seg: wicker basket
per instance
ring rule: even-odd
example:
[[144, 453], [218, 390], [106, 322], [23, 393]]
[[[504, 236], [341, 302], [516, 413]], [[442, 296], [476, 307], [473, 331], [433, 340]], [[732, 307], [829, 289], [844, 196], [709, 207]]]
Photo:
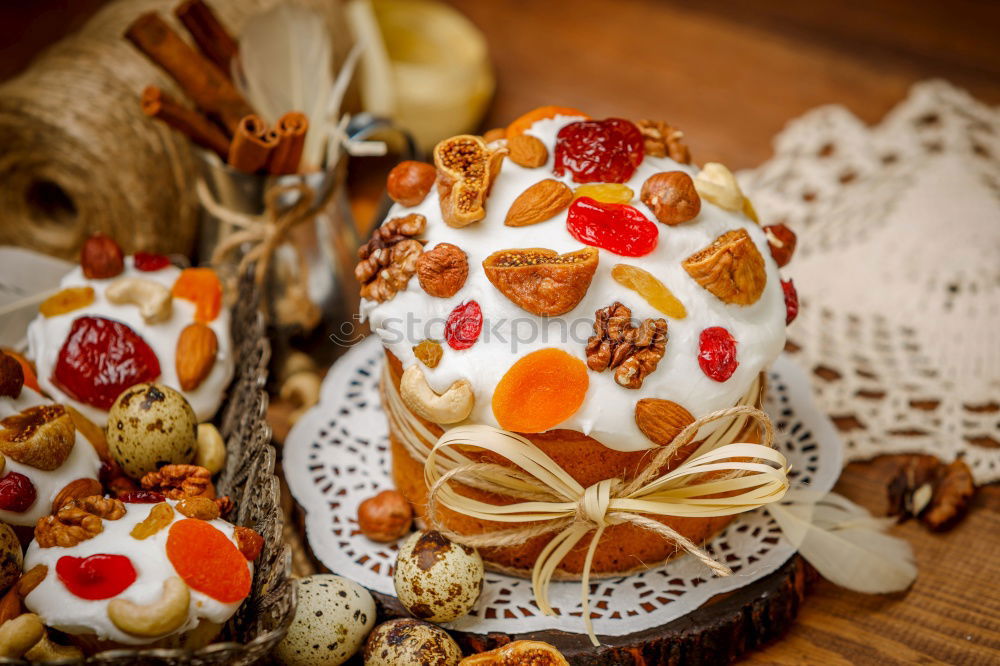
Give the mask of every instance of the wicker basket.
[[[290, 577], [291, 550], [282, 540], [283, 519], [279, 501], [279, 480], [274, 474], [275, 451], [271, 445], [271, 432], [265, 418], [268, 402], [265, 386], [270, 349], [262, 316], [258, 310], [259, 295], [250, 276], [240, 282], [238, 297], [232, 311], [232, 330], [236, 372], [217, 422], [227, 445], [227, 464], [217, 481], [219, 494], [228, 494], [235, 502], [235, 511], [229, 518], [233, 523], [253, 528], [264, 537], [265, 544], [256, 562], [251, 593], [223, 630], [220, 641], [196, 651], [181, 649], [119, 649], [100, 652], [83, 662], [89, 664], [154, 664], [243, 665], [263, 660], [283, 637], [295, 609], [294, 586]], [[28, 663], [24, 661], [0, 659], [0, 663]]]

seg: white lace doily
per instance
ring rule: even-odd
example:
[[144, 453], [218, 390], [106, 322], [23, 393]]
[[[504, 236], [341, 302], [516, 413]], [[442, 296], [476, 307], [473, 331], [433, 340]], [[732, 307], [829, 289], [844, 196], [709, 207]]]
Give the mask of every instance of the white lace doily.
[[[397, 549], [368, 540], [356, 529], [357, 504], [382, 489], [394, 487], [389, 476], [387, 426], [377, 390], [382, 351], [375, 339], [368, 339], [352, 348], [329, 372], [323, 384], [320, 402], [295, 425], [285, 442], [283, 467], [290, 491], [306, 512], [306, 534], [314, 554], [331, 570], [380, 593], [393, 594], [392, 569]], [[707, 546], [710, 553], [730, 566], [736, 575], [718, 579], [692, 557], [686, 556], [644, 573], [594, 582], [591, 587], [592, 609], [601, 616], [593, 621], [598, 634], [621, 635], [665, 624], [697, 608], [716, 594], [739, 588], [776, 570], [795, 550], [782, 536], [778, 527], [763, 509], [739, 517]], [[831, 489], [842, 467], [842, 446], [833, 425], [811, 402], [808, 377], [783, 355], [769, 372], [769, 390], [765, 407], [778, 429], [777, 445], [791, 461], [793, 487], [807, 487], [824, 492]], [[483, 593], [474, 611], [448, 627], [472, 632], [520, 632], [550, 629], [582, 632], [579, 583], [552, 583], [550, 598], [558, 617], [541, 616], [533, 602], [529, 581], [488, 572]]]
[[884, 453], [915, 452], [933, 454], [946, 462], [963, 455], [979, 484], [1000, 480], [1000, 243], [1000, 109], [987, 106], [941, 80], [916, 84], [908, 97], [877, 126], [870, 129], [841, 106], [822, 107], [794, 121], [775, 139], [776, 157], [739, 178], [765, 223], [785, 222], [799, 237], [797, 254], [785, 272], [793, 278], [802, 302], [801, 314], [788, 331], [800, 364], [809, 370], [819, 404], [842, 429], [848, 460], [865, 460]]

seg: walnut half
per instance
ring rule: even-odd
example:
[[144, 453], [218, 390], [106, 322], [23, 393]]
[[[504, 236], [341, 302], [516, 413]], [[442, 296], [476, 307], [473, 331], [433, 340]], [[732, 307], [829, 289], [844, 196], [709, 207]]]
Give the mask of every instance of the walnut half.
[[358, 252], [359, 261], [355, 268], [355, 277], [361, 284], [361, 297], [381, 302], [391, 299], [397, 292], [405, 288], [417, 268], [417, 262], [423, 252], [422, 242], [412, 238], [423, 232], [426, 225], [426, 218], [418, 214], [411, 214], [404, 217], [391, 219], [374, 231], [371, 238]]
[[117, 520], [126, 514], [125, 506], [120, 500], [98, 496], [91, 496], [70, 501], [54, 514], [39, 519], [34, 530], [35, 538], [41, 548], [56, 547], [72, 547], [95, 536], [103, 531], [103, 520]]
[[646, 319], [638, 326], [632, 326], [631, 309], [618, 302], [595, 312], [594, 334], [588, 341], [586, 348], [588, 368], [599, 373], [607, 369], [615, 369], [615, 381], [623, 387], [633, 389], [640, 388], [645, 378], [654, 371], [664, 354], [668, 336], [666, 319]]

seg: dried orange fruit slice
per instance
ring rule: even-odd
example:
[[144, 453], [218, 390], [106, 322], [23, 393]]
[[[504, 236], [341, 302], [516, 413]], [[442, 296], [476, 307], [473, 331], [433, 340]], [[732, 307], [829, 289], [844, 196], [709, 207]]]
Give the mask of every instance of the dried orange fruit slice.
[[199, 519], [188, 518], [174, 523], [170, 526], [166, 546], [167, 556], [177, 573], [189, 587], [223, 603], [234, 603], [242, 601], [250, 593], [251, 577], [246, 558], [226, 535], [210, 523]]
[[172, 291], [174, 297], [194, 302], [196, 306], [195, 320], [202, 323], [209, 323], [217, 317], [221, 309], [222, 289], [218, 276], [212, 268], [188, 268], [183, 270], [174, 285]]
[[506, 133], [506, 138], [509, 139], [515, 136], [520, 136], [536, 122], [542, 120], [552, 118], [559, 115], [581, 117], [590, 119], [589, 115], [575, 108], [550, 105], [538, 107], [520, 116], [507, 126]]
[[494, 392], [492, 402], [493, 414], [503, 429], [524, 433], [543, 432], [553, 428], [574, 414], [583, 403], [589, 384], [589, 378], [586, 366], [581, 360], [559, 349], [546, 348], [528, 354], [513, 364], [501, 379]]
[[615, 281], [624, 286], [635, 291], [640, 295], [652, 306], [661, 312], [674, 319], [684, 319], [687, 314], [684, 305], [673, 294], [667, 286], [650, 273], [638, 267], [626, 264], [616, 264], [612, 269], [612, 276]]
[[626, 185], [617, 183], [600, 183], [598, 184], [587, 184], [577, 187], [574, 191], [574, 198], [587, 197], [604, 203], [625, 204], [629, 203], [635, 196], [634, 191]]

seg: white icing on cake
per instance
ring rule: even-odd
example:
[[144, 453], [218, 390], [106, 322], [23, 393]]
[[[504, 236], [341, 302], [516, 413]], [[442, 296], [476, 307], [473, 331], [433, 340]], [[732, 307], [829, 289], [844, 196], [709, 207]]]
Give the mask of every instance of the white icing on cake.
[[[626, 389], [615, 383], [612, 371], [588, 372], [590, 384], [584, 403], [574, 415], [558, 426], [586, 433], [614, 450], [635, 451], [654, 446], [635, 426], [634, 406], [642, 397], [675, 400], [697, 417], [733, 405], [745, 392], [756, 375], [775, 359], [784, 346], [786, 309], [778, 272], [761, 228], [741, 213], [727, 211], [703, 199], [700, 214], [692, 221], [671, 227], [656, 222], [655, 216], [638, 198], [643, 182], [655, 172], [680, 170], [695, 176], [697, 167], [646, 155], [627, 184], [635, 193], [632, 204], [656, 225], [659, 235], [656, 250], [642, 257], [623, 257], [600, 248], [597, 272], [584, 299], [572, 311], [562, 316], [545, 318], [529, 314], [509, 300], [487, 280], [481, 261], [500, 249], [539, 247], [565, 252], [586, 247], [566, 231], [567, 210], [542, 223], [516, 228], [503, 225], [512, 201], [534, 183], [553, 177], [576, 189], [570, 172], [559, 178], [552, 173], [556, 132], [577, 118], [560, 116], [538, 122], [527, 132], [542, 140], [550, 151], [547, 164], [537, 169], [522, 168], [506, 158], [487, 201], [485, 219], [464, 228], [451, 228], [443, 220], [436, 188], [416, 207], [393, 206], [386, 219], [417, 213], [428, 218], [424, 238], [427, 251], [442, 241], [454, 244], [467, 252], [470, 270], [467, 282], [455, 296], [444, 299], [427, 295], [414, 275], [403, 292], [383, 303], [364, 300], [360, 309], [384, 344], [407, 367], [417, 362], [411, 348], [425, 338], [442, 341], [444, 355], [436, 369], [422, 367], [432, 388], [443, 393], [456, 379], [469, 379], [477, 402], [467, 422], [498, 426], [491, 405], [494, 388], [512, 364], [530, 352], [547, 347], [559, 348], [585, 361], [585, 344], [592, 331], [595, 311], [618, 300], [630, 308], [635, 319], [665, 317], [668, 322], [668, 341], [663, 359], [638, 390]], [[728, 230], [745, 228], [765, 259], [767, 283], [761, 298], [750, 306], [728, 305], [709, 293], [688, 275], [680, 263]], [[687, 308], [687, 317], [679, 320], [664, 316], [636, 293], [613, 281], [610, 269], [619, 262], [646, 269], [662, 281]], [[707, 377], [698, 365], [700, 331], [711, 326], [725, 327], [736, 339], [739, 367], [727, 381], [719, 383]], [[484, 326], [480, 339], [468, 350], [456, 351], [443, 342], [444, 321], [456, 305], [474, 299], [482, 307]]]
[[[137, 277], [155, 281], [171, 289], [181, 270], [172, 265], [157, 271], [146, 272], [135, 269], [131, 257], [125, 257], [125, 269], [121, 275], [105, 280], [86, 279], [79, 266], [63, 278], [61, 287], [92, 286], [96, 298], [90, 306], [52, 317], [37, 316], [28, 327], [28, 355], [36, 364], [39, 385], [58, 402], [69, 403], [102, 428], [107, 424], [107, 411], [73, 400], [53, 383], [52, 376], [59, 352], [69, 333], [74, 320], [82, 316], [97, 316], [119, 321], [127, 325], [151, 347], [159, 360], [161, 375], [156, 381], [180, 391], [175, 365], [177, 340], [182, 330], [194, 321], [195, 303], [179, 298], [172, 298], [172, 313], [169, 320], [151, 325], [144, 322], [137, 306], [129, 304], [117, 305], [109, 302], [104, 294], [105, 287], [118, 278]], [[233, 373], [233, 360], [231, 344], [229, 311], [224, 306], [216, 319], [209, 323], [218, 338], [218, 350], [215, 364], [206, 379], [193, 391], [181, 391], [194, 410], [199, 421], [210, 420], [219, 406]]]
[[[77, 431], [74, 445], [66, 459], [60, 467], [54, 470], [48, 471], [29, 466], [7, 457], [1, 477], [11, 472], [17, 472], [27, 477], [34, 486], [37, 494], [35, 501], [25, 512], [15, 512], [0, 509], [0, 520], [12, 525], [33, 526], [39, 518], [51, 513], [52, 503], [63, 488], [74, 480], [85, 478], [97, 479], [101, 462], [95, 449], [81, 432]], [[17, 398], [0, 397], [0, 420], [31, 407], [53, 402], [25, 385]]]
[[[111, 621], [107, 613], [107, 605], [113, 599], [124, 599], [140, 604], [149, 604], [162, 597], [164, 581], [178, 575], [166, 554], [169, 525], [142, 541], [129, 535], [134, 526], [147, 517], [154, 504], [126, 504], [127, 513], [120, 520], [104, 520], [101, 533], [70, 548], [53, 547], [42, 548], [34, 541], [30, 544], [24, 558], [24, 571], [42, 563], [49, 568], [46, 577], [25, 599], [26, 608], [40, 616], [44, 624], [70, 634], [96, 634], [99, 638], [113, 640], [124, 644], [139, 645], [150, 643], [163, 636], [151, 639], [132, 636], [118, 629]], [[86, 557], [95, 554], [127, 555], [136, 571], [136, 580], [125, 590], [111, 599], [87, 600], [76, 596], [61, 582], [56, 573], [56, 563], [62, 556]], [[242, 602], [222, 603], [197, 590], [190, 589], [191, 598], [187, 621], [169, 636], [194, 629], [202, 618], [220, 624], [226, 622], [236, 611]], [[209, 522], [235, 543], [232, 524], [217, 518]], [[173, 523], [186, 518], [175, 510]], [[252, 576], [254, 564], [246, 562]], [[167, 500], [173, 507], [178, 502]]]

